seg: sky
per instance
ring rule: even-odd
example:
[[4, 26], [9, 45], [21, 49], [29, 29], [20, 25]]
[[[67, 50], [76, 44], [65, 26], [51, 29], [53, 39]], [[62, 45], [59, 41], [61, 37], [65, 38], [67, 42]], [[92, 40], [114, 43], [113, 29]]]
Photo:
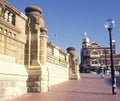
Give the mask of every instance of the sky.
[[67, 48], [69, 47], [73, 47], [77, 50], [76, 51], [78, 58], [80, 58], [80, 49], [82, 44], [83, 38], [85, 38], [84, 32], [85, 33], [86, 32], [88, 37], [89, 37], [91, 42], [95, 42], [99, 44], [101, 46], [108, 47], [109, 45], [109, 35], [107, 30], [105, 29], [104, 24], [105, 20], [111, 18], [109, 19], [113, 19], [115, 22], [115, 26], [112, 31], [112, 40], [113, 38], [116, 42], [116, 47], [117, 53], [120, 53], [120, 0], [7, 0], [7, 1], [20, 11], [25, 14], [25, 8], [31, 5], [34, 5], [40, 7], [42, 10], [42, 16], [44, 19], [46, 28], [48, 29], [47, 36], [48, 34], [48, 40], [52, 42], [62, 49], [66, 51]]

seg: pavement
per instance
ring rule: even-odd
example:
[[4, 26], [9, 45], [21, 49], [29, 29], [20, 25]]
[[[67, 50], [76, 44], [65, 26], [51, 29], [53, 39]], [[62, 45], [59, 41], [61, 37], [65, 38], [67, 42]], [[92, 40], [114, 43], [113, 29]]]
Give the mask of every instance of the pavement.
[[92, 74], [79, 74], [81, 75], [81, 79], [77, 80], [70, 80], [56, 85], [52, 86], [50, 91], [43, 93], [27, 93], [23, 95], [17, 97], [13, 99], [4, 100], [7, 101], [120, 101], [120, 76], [116, 76], [117, 80], [117, 94], [113, 95], [112, 92], [111, 79], [111, 75], [105, 75], [104, 79], [101, 78], [100, 75]]

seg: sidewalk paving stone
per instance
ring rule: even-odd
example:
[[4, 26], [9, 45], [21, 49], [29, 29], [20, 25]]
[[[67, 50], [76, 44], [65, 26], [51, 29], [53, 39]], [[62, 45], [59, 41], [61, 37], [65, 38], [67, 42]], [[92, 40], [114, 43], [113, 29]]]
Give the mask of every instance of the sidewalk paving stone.
[[105, 75], [105, 78], [103, 79], [99, 76], [101, 75], [91, 74], [79, 74], [81, 75], [81, 79], [77, 80], [71, 80], [64, 82], [60, 84], [55, 85], [51, 87], [51, 90], [45, 93], [27, 93], [18, 97], [14, 98], [16, 99], [9, 99], [4, 101], [120, 101], [120, 76], [117, 76], [117, 83], [118, 89], [117, 94], [113, 95], [112, 92], [111, 79], [111, 75]]

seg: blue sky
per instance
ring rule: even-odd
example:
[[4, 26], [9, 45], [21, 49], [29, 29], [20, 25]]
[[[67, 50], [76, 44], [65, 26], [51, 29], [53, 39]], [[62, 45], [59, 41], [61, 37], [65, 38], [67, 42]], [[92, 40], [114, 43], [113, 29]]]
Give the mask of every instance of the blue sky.
[[[49, 41], [50, 41], [56, 44], [62, 49], [66, 51], [66, 48], [71, 47], [71, 46], [75, 48], [77, 53], [78, 58], [80, 55], [80, 49], [82, 41], [82, 40], [84, 37], [84, 32], [87, 32], [87, 36], [89, 37], [91, 42], [96, 42], [101, 46], [109, 46], [109, 36], [108, 32], [104, 27], [104, 23], [106, 19], [110, 18], [115, 20], [115, 26], [112, 32], [112, 36], [115, 41], [116, 39], [116, 45], [117, 53], [120, 53], [120, 0], [7, 0], [7, 1], [19, 10], [25, 14], [24, 10], [27, 6], [34, 5], [39, 6], [42, 10], [42, 15], [45, 21], [46, 28], [48, 29], [47, 35], [49, 36]], [[55, 36], [56, 34], [56, 38]]]

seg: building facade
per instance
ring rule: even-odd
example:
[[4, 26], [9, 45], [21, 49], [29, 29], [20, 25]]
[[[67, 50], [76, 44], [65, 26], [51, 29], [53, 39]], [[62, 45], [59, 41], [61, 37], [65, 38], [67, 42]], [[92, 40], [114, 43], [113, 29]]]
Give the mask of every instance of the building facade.
[[[81, 56], [80, 54], [81, 58], [80, 71], [83, 72], [89, 72], [93, 71], [97, 73], [99, 73], [100, 68], [104, 68], [105, 72], [110, 71], [111, 67], [110, 69], [111, 64], [110, 55], [110, 47], [103, 47], [99, 45], [95, 42], [93, 42], [91, 43], [89, 38], [86, 36], [86, 32], [85, 34], [85, 38], [83, 39], [81, 51]], [[120, 54], [116, 54], [115, 40], [112, 40], [112, 46], [113, 50], [114, 62], [115, 69], [116, 71], [120, 71]]]
[[22, 13], [14, 7], [5, 0], [0, 0], [0, 101], [3, 101], [3, 99], [13, 98], [13, 97], [29, 92], [35, 93], [38, 92], [44, 92], [49, 91], [51, 85], [57, 84], [63, 82], [67, 80], [72, 79], [76, 80], [79, 79], [79, 75], [78, 68], [79, 68], [75, 50], [73, 47], [68, 50], [65, 51], [59, 48], [59, 47], [48, 40], [47, 31], [44, 20], [41, 14], [42, 12], [41, 8], [40, 8], [36, 6], [30, 6], [26, 7], [25, 11], [26, 15]]

